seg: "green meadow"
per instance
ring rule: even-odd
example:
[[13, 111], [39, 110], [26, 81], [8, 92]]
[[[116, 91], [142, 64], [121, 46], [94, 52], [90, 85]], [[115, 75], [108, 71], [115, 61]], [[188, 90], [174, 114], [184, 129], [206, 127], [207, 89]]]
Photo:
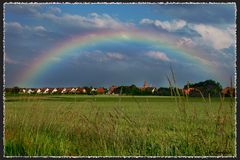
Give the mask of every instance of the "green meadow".
[[7, 156], [235, 156], [235, 143], [236, 138], [235, 131], [235, 106], [234, 99], [228, 97], [222, 98], [197, 98], [146, 96], [109, 96], [105, 95], [101, 96], [67, 95], [52, 95], [38, 96], [20, 95], [16, 96], [10, 95], [6, 95], [5, 99], [4, 118], [4, 155]]

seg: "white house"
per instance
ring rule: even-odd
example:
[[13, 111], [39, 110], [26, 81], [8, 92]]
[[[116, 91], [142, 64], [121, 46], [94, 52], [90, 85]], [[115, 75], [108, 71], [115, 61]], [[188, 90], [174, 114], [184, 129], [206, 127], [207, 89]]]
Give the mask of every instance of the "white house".
[[22, 89], [22, 92], [25, 93], [28, 91], [26, 89]]
[[35, 92], [31, 89], [30, 89], [26, 92], [29, 94], [33, 93]]
[[152, 90], [152, 94], [153, 93], [158, 90], [155, 88], [153, 88]]
[[61, 92], [62, 93], [66, 93], [67, 91], [65, 87]]
[[78, 88], [73, 88], [69, 91], [72, 93], [76, 93], [77, 89]]
[[43, 93], [46, 94], [49, 92], [49, 88], [46, 88]]
[[37, 94], [41, 94], [42, 92], [40, 88], [36, 91]]
[[56, 93], [58, 91], [57, 88], [54, 88], [52, 91], [52, 93]]

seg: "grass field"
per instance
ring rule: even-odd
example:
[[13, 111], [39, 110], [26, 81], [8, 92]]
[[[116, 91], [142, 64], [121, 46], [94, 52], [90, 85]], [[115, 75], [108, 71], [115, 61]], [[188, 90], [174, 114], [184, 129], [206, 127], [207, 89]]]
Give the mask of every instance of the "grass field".
[[206, 99], [205, 103], [202, 98], [191, 98], [176, 102], [174, 97], [145, 96], [141, 97], [121, 96], [83, 96], [79, 95], [39, 96], [5, 96], [5, 119], [4, 148], [6, 156], [94, 156], [223, 156], [235, 156], [235, 105], [229, 97], [222, 100], [216, 98]]

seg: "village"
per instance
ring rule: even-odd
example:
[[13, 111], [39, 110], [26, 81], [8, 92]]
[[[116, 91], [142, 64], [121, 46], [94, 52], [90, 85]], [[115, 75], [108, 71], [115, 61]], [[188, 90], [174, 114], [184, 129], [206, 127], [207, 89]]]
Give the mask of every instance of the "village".
[[[39, 94], [37, 95], [46, 94], [44, 95], [53, 94], [77, 94], [98, 95], [132, 95], [152, 95], [167, 96], [171, 96], [171, 91], [170, 87], [162, 87], [158, 88], [150, 85], [145, 80], [143, 86], [139, 87], [135, 86], [136, 85], [126, 86], [117, 86], [113, 85], [109, 88], [101, 87], [96, 88], [92, 87], [76, 87], [54, 88], [47, 87], [43, 88], [20, 88], [16, 87], [12, 88], [6, 88], [5, 90], [7, 93], [12, 92], [10, 93], [27, 94]], [[219, 83], [216, 83], [215, 85], [215, 81], [210, 80], [206, 80], [208, 81], [196, 83], [189, 86], [189, 84], [185, 85], [184, 88], [178, 88], [180, 92], [181, 95], [189, 95], [194, 97], [198, 97], [202, 95], [197, 91], [200, 90], [203, 94], [203, 95], [207, 96], [210, 92], [212, 97], [214, 95], [218, 96], [219, 92], [223, 94], [221, 95], [228, 96], [235, 96], [235, 88], [231, 87], [226, 87], [222, 89], [221, 86], [216, 85]], [[206, 85], [205, 86], [201, 83], [206, 83]], [[208, 84], [210, 83], [211, 85]]]
[[[41, 88], [21, 88], [19, 92], [21, 94], [86, 94], [90, 93], [94, 94], [111, 94], [113, 95], [118, 93], [119, 92], [115, 90], [119, 87], [114, 85], [109, 88], [99, 87], [100, 88], [88, 87], [75, 87], [57, 88], [47, 88], [49, 87]], [[157, 89], [158, 88], [149, 86], [147, 82], [145, 80], [144, 83], [143, 87], [137, 87], [141, 90], [151, 90], [152, 93], [154, 93]]]

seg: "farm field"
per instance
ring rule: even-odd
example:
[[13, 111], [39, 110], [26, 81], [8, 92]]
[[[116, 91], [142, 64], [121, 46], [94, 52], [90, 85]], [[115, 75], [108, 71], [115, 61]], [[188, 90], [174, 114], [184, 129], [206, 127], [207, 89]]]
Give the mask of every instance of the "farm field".
[[66, 95], [24, 96], [24, 95], [13, 96], [7, 95], [5, 98], [4, 152], [5, 156], [235, 156], [235, 105], [230, 97], [223, 100], [219, 98], [212, 98], [205, 101], [201, 98], [165, 97], [155, 96], [110, 96], [104, 95], [100, 96]]

